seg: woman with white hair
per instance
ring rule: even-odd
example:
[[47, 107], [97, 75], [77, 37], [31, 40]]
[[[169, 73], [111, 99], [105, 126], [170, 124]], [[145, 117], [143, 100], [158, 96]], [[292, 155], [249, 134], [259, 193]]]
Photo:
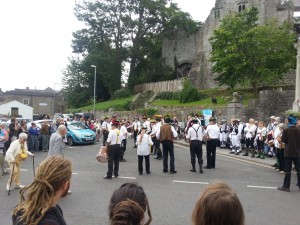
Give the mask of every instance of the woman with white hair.
[[29, 151], [28, 150], [27, 145], [27, 141], [28, 135], [25, 133], [20, 133], [19, 135], [19, 139], [16, 140], [12, 142], [9, 148], [6, 153], [5, 160], [9, 163], [11, 171], [12, 174], [13, 172], [13, 176], [11, 175], [9, 180], [8, 181], [7, 186], [7, 190], [11, 189], [10, 188], [10, 184], [12, 178], [16, 185], [16, 190], [24, 187], [20, 182], [20, 169], [22, 161], [24, 161], [28, 156], [29, 155], [33, 157], [34, 157], [34, 154]]

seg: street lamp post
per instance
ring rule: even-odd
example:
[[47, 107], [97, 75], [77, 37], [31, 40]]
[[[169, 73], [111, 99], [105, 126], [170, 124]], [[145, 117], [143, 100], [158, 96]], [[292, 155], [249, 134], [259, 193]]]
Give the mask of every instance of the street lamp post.
[[95, 117], [95, 110], [96, 96], [96, 66], [94, 65], [92, 65], [90, 66], [94, 68], [94, 100], [93, 113]]
[[55, 89], [55, 85], [60, 85], [58, 83], [54, 83], [54, 94], [53, 107], [53, 116], [55, 113], [55, 100], [56, 96]]

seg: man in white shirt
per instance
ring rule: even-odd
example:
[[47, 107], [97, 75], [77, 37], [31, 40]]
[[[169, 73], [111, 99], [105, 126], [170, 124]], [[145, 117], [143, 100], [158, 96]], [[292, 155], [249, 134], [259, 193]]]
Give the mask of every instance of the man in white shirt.
[[121, 146], [122, 136], [123, 134], [119, 131], [118, 126], [119, 128], [119, 122], [115, 120], [114, 120], [112, 124], [112, 130], [109, 132], [107, 140], [106, 145], [108, 149], [108, 171], [106, 176], [104, 176], [104, 179], [112, 179], [113, 172], [116, 179], [119, 175], [119, 164], [121, 152]]
[[124, 155], [126, 150], [127, 142], [127, 128], [125, 126], [125, 120], [122, 120], [121, 122], [121, 126], [120, 131], [122, 134], [121, 149], [120, 163], [121, 162], [125, 162], [128, 160], [124, 159]]
[[132, 148], [137, 148], [136, 142], [137, 140], [137, 136], [139, 132], [141, 129], [141, 123], [139, 121], [139, 117], [135, 117], [135, 121], [133, 122], [131, 126], [127, 127], [129, 128], [133, 127], [133, 131], [134, 143], [134, 147]]
[[[154, 147], [155, 151], [154, 156], [156, 153], [156, 157], [153, 159], [161, 160], [162, 158], [162, 152], [160, 146], [160, 141], [156, 136], [157, 132], [159, 131], [161, 126], [162, 126], [161, 118], [157, 117], [155, 120], [156, 122], [153, 128], [153, 130], [151, 134], [154, 138], [153, 143], [154, 141]], [[155, 122], [153, 121], [152, 121], [153, 123]]]
[[209, 124], [207, 127], [206, 132], [208, 137], [207, 142], [207, 166], [203, 168], [209, 169], [214, 168], [215, 168], [216, 152], [216, 148], [219, 140], [220, 134], [220, 130], [217, 124], [216, 123], [216, 119], [212, 117], [209, 120]]
[[103, 118], [105, 119], [104, 120], [101, 127], [102, 127], [103, 141], [103, 146], [107, 145], [106, 144], [106, 143], [108, 136], [110, 129], [111, 131], [111, 126], [109, 122], [109, 117], [107, 116]]
[[177, 173], [177, 171], [175, 171], [175, 166], [174, 147], [174, 142], [173, 144], [174, 138], [176, 138], [178, 134], [177, 133], [173, 126], [170, 125], [171, 122], [172, 124], [172, 120], [170, 118], [166, 118], [165, 120], [165, 124], [161, 126], [156, 135], [157, 139], [159, 139], [162, 144], [163, 148], [163, 172], [166, 173], [168, 172], [168, 155], [170, 155], [170, 173], [173, 174]]
[[195, 118], [195, 119], [192, 120], [192, 127], [189, 128], [187, 136], [187, 140], [188, 138], [190, 142], [190, 151], [192, 168], [190, 171], [192, 172], [196, 172], [195, 164], [196, 162], [196, 156], [197, 156], [199, 167], [199, 172], [202, 173], [203, 173], [203, 169], [202, 168], [203, 164], [202, 151], [202, 144], [203, 136], [205, 135], [205, 131], [201, 125], [199, 124], [199, 120]]
[[255, 121], [252, 117], [250, 120], [249, 118], [249, 123], [246, 123], [244, 130], [246, 148], [245, 153], [243, 156], [248, 156], [249, 154], [249, 150], [252, 151], [254, 151], [254, 140], [257, 127], [256, 126], [254, 123], [255, 123]]
[[151, 129], [150, 122], [150, 120], [148, 120], [147, 116], [145, 116], [143, 117], [144, 123], [143, 122], [142, 127], [146, 127], [147, 128], [146, 132], [148, 135]]

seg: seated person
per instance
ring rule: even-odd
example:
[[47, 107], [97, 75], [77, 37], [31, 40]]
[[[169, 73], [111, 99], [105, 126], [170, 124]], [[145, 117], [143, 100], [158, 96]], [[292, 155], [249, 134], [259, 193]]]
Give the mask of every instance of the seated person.
[[[152, 219], [151, 211], [150, 210], [148, 200], [144, 191], [142, 187], [134, 183], [124, 183], [119, 189], [115, 190], [111, 198], [109, 208], [109, 217], [111, 225], [139, 225], [143, 224], [148, 225], [151, 223]], [[148, 210], [148, 221], [145, 223], [143, 223], [144, 219], [144, 213]]]
[[237, 196], [233, 191], [227, 184], [218, 182], [219, 183], [213, 183], [207, 186], [204, 190], [194, 209], [192, 216], [193, 225], [245, 225], [245, 218], [243, 208]]

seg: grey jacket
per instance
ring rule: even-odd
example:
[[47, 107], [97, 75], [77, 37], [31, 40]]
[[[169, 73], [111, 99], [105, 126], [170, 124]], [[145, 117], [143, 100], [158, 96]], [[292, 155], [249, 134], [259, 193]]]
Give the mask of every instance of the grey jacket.
[[65, 145], [63, 141], [63, 137], [58, 133], [56, 132], [51, 135], [49, 143], [49, 149], [48, 156], [58, 155], [63, 157], [64, 155], [64, 147]]

